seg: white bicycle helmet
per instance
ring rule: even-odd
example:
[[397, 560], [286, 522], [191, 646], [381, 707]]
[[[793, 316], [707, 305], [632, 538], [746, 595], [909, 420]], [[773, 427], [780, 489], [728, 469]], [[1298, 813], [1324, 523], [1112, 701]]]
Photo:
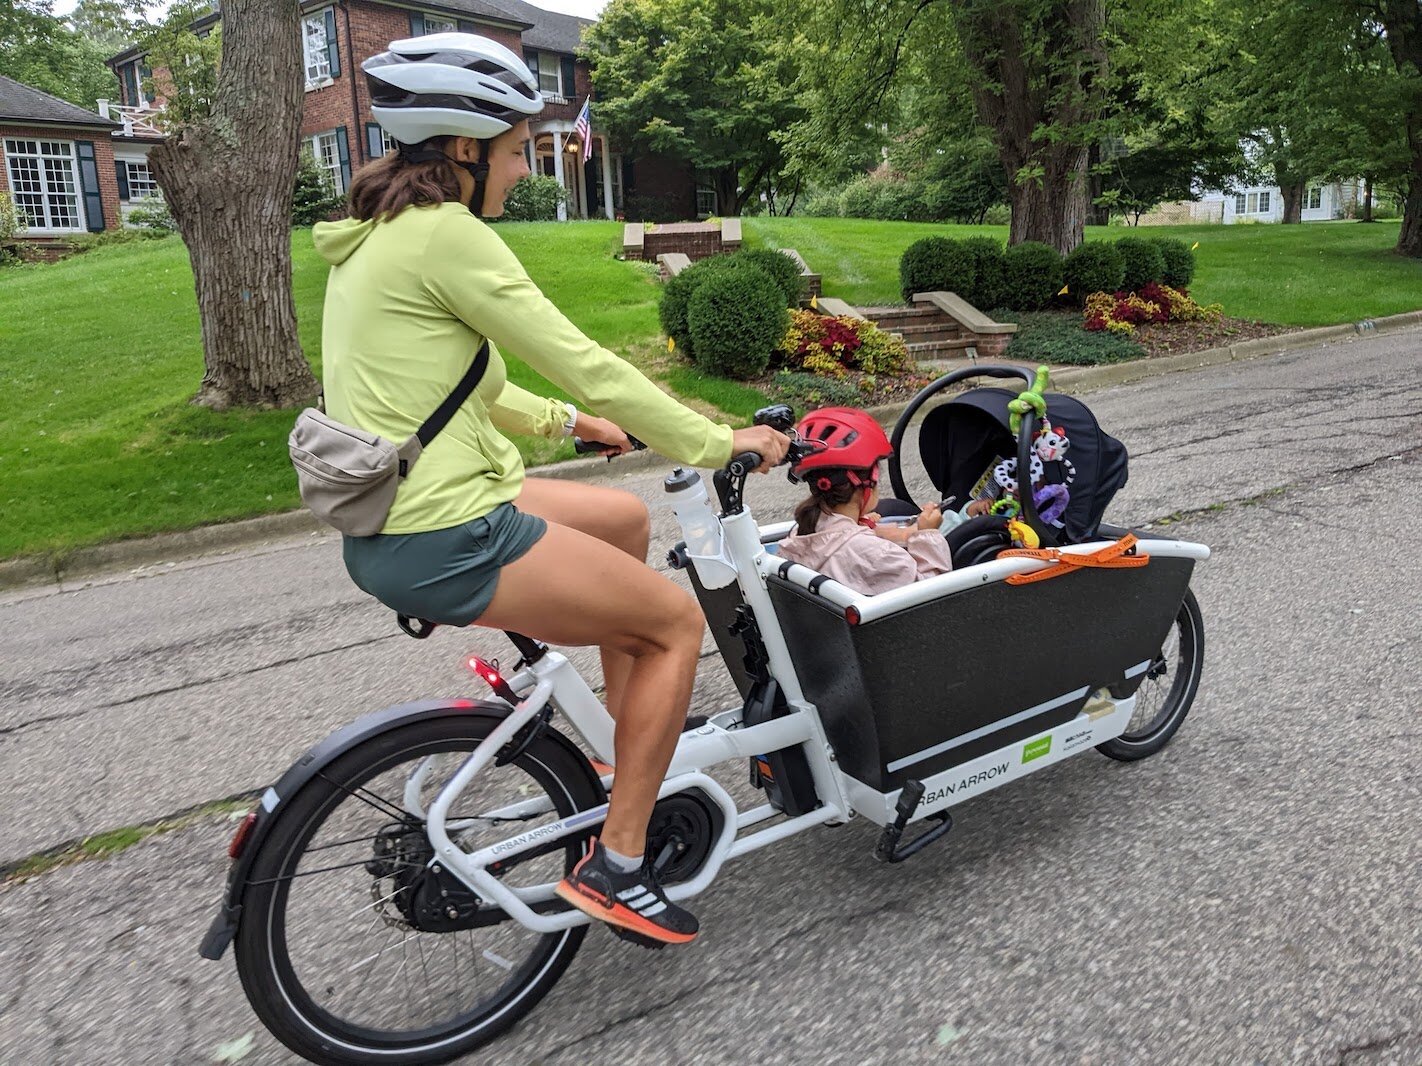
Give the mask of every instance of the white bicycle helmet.
[[368, 81], [374, 119], [401, 145], [417, 145], [436, 136], [462, 136], [486, 142], [542, 110], [544, 103], [536, 79], [521, 58], [506, 47], [486, 37], [466, 33], [448, 32], [392, 41], [386, 50], [361, 64]]

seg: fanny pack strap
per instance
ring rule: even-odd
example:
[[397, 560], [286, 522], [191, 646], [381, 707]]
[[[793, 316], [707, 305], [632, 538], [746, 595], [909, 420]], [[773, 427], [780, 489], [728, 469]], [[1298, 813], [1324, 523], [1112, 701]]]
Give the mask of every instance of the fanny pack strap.
[[489, 343], [485, 339], [468, 369], [453, 390], [417, 431], [398, 448], [399, 460], [399, 477], [407, 477], [410, 468], [423, 450], [444, 428], [473, 392], [487, 369], [490, 355]]

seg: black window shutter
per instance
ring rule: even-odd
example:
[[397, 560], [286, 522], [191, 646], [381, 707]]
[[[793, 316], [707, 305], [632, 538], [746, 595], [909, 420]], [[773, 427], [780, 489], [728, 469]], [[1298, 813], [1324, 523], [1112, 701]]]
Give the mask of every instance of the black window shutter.
[[574, 58], [570, 56], [561, 56], [562, 89], [563, 95], [571, 99], [576, 95], [575, 64]]
[[351, 180], [351, 171], [347, 131], [345, 126], [339, 126], [335, 130], [341, 175], [342, 191], [349, 191]]
[[127, 164], [123, 161], [116, 161], [115, 166], [117, 183], [120, 201], [127, 201], [131, 199], [130, 189], [128, 185]]
[[410, 15], [410, 32], [412, 37], [424, 36], [425, 32], [424, 19], [422, 14], [413, 11]]
[[96, 162], [94, 141], [75, 141], [79, 163], [80, 180], [85, 202], [85, 211], [88, 231], [101, 233], [106, 227], [103, 212], [103, 206]]
[[632, 193], [635, 188], [635, 183], [632, 159], [624, 155], [622, 162], [622, 185], [624, 198]]
[[373, 159], [382, 157], [385, 153], [384, 144], [381, 129], [378, 123], [366, 123], [367, 149], [369, 157]]
[[525, 50], [523, 54], [525, 62], [536, 80], [539, 78], [539, 69], [538, 52], [530, 50]]
[[151, 69], [145, 61], [139, 67], [140, 80], [139, 85], [145, 99], [150, 103], [155, 101], [156, 95], [151, 88], [143, 89], [143, 80], [151, 79], [152, 73]]
[[137, 73], [134, 64], [128, 63], [122, 67], [121, 81], [123, 98], [122, 103], [127, 106], [136, 106], [140, 98]]
[[333, 79], [339, 77], [341, 72], [337, 32], [335, 12], [335, 8], [329, 8], [324, 12], [327, 47], [330, 75]]

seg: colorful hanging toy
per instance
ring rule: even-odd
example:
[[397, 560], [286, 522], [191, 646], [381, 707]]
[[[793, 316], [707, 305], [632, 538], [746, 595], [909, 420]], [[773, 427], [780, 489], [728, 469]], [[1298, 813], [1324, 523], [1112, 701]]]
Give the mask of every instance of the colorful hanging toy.
[[[1045, 393], [1049, 383], [1049, 367], [1039, 366], [1033, 385], [1008, 404], [1009, 422], [1014, 437], [1019, 436], [1023, 415], [1032, 414], [1041, 422], [1033, 441], [1029, 472], [1034, 504], [1042, 521], [1059, 528], [1070, 499], [1069, 487], [1075, 480], [1076, 468], [1065, 456], [1070, 444], [1063, 428], [1052, 425], [1047, 417]], [[992, 513], [1015, 518], [1021, 509], [1015, 498], [1019, 492], [1016, 457], [1003, 460], [994, 467], [993, 478], [1006, 494], [992, 507]], [[1047, 462], [1058, 463], [1065, 481], [1059, 484], [1043, 485]], [[1014, 524], [1026, 528], [1023, 523]]]

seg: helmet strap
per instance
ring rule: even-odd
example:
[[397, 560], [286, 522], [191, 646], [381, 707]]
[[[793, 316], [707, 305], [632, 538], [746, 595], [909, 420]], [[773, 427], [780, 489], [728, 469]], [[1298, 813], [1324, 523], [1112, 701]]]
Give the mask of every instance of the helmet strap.
[[477, 162], [471, 163], [455, 159], [439, 149], [407, 146], [402, 144], [399, 151], [400, 157], [409, 162], [448, 162], [460, 167], [470, 174], [474, 181], [474, 190], [468, 205], [470, 213], [482, 219], [482, 208], [489, 169], [488, 158], [490, 142], [486, 140], [479, 140], [479, 158]]

